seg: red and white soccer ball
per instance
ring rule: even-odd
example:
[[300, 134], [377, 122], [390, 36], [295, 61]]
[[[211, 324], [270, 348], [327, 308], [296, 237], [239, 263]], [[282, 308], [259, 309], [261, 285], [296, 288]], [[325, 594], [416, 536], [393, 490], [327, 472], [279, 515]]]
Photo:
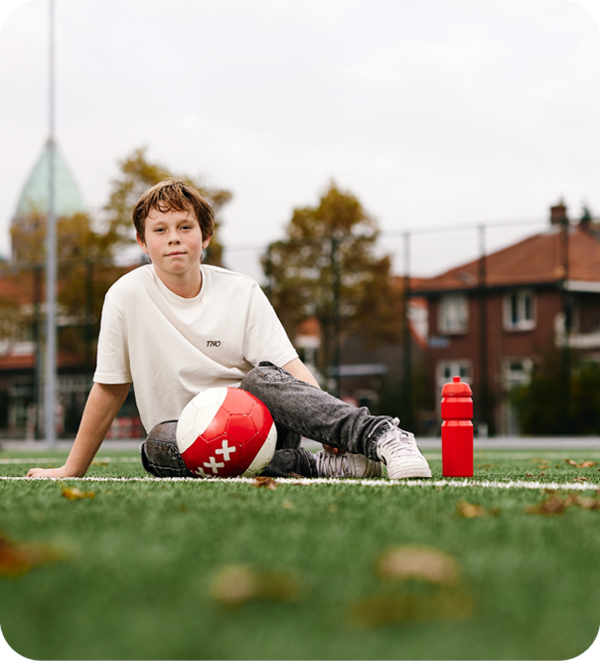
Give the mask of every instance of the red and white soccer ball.
[[193, 398], [184, 409], [178, 421], [176, 437], [179, 450], [188, 469], [200, 477], [221, 477], [252, 476], [263, 470], [273, 457], [277, 439], [276, 427], [266, 406], [251, 394], [238, 388], [229, 387], [207, 389]]

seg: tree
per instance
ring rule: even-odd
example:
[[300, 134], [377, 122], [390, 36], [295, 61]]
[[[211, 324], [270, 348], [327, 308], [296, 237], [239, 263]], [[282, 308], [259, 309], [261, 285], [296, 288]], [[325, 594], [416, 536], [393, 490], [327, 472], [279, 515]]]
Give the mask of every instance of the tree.
[[[142, 193], [148, 188], [172, 176], [162, 164], [149, 162], [146, 156], [146, 148], [140, 148], [120, 162], [121, 173], [119, 177], [112, 181], [110, 197], [105, 209], [108, 215], [107, 220], [107, 234], [122, 242], [134, 243], [135, 237], [132, 222], [132, 211]], [[199, 190], [211, 205], [217, 217], [215, 224], [215, 230], [219, 226], [218, 213], [223, 206], [232, 199], [232, 195], [230, 191], [223, 189], [211, 188], [187, 175], [178, 174], [174, 176]], [[222, 259], [222, 248], [217, 235], [213, 239], [207, 251], [205, 261], [215, 264], [220, 266]]]
[[515, 388], [511, 393], [511, 400], [517, 412], [521, 429], [524, 434], [558, 435], [562, 434], [575, 435], [597, 434], [600, 424], [600, 367], [597, 363], [581, 361], [575, 354], [570, 356], [567, 364], [572, 365], [571, 373], [565, 377], [563, 350], [553, 346], [546, 351], [541, 360], [535, 367], [530, 383]]
[[336, 355], [340, 334], [357, 333], [373, 345], [386, 341], [400, 341], [402, 330], [403, 292], [391, 275], [391, 259], [389, 255], [377, 256], [375, 250], [379, 232], [375, 219], [365, 211], [359, 201], [352, 193], [340, 190], [332, 181], [316, 206], [296, 208], [286, 229], [286, 238], [271, 244], [262, 258], [263, 269], [269, 280], [269, 291], [272, 302], [288, 333], [292, 334], [299, 323], [314, 316], [320, 321], [322, 351], [319, 367], [324, 370], [336, 361]]

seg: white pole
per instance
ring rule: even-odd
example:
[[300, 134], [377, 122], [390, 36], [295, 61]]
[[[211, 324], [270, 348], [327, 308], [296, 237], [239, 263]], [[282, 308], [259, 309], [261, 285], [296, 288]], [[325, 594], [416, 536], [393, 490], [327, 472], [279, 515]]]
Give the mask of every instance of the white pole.
[[53, 448], [56, 443], [55, 409], [56, 397], [56, 355], [57, 351], [56, 332], [56, 285], [57, 279], [56, 242], [55, 185], [55, 153], [54, 130], [54, 0], [49, 0], [49, 132], [48, 145], [49, 167], [49, 193], [47, 223], [46, 246], [46, 334], [45, 395], [44, 408], [46, 445]]

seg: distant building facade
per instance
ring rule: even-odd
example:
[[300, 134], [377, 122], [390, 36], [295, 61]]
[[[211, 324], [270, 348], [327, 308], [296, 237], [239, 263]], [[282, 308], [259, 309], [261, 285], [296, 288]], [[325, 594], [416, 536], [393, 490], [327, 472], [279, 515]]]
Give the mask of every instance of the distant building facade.
[[549, 230], [474, 261], [456, 267], [417, 285], [412, 292], [428, 301], [428, 358], [431, 382], [438, 397], [443, 385], [457, 375], [471, 385], [474, 393], [475, 421], [483, 435], [488, 430], [498, 434], [514, 434], [519, 432], [518, 421], [511, 407], [509, 393], [514, 385], [528, 383], [534, 366], [550, 346], [576, 348], [590, 361], [600, 362], [600, 227], [585, 218], [577, 224], [569, 223], [566, 207], [562, 203], [551, 208]]

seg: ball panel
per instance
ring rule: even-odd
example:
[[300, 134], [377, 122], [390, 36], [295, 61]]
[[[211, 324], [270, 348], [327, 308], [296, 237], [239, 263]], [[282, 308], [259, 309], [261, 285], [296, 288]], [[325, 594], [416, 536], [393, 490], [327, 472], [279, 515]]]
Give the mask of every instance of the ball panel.
[[198, 436], [204, 432], [225, 399], [227, 395], [227, 388], [215, 388], [205, 390], [194, 397], [185, 407], [179, 419], [177, 427], [177, 443], [181, 454], [195, 441]]
[[259, 448], [254, 457], [242, 475], [245, 477], [250, 477], [259, 473], [269, 464], [273, 457], [276, 448], [277, 436], [276, 426], [273, 422], [271, 428], [265, 438], [264, 436], [260, 436], [261, 439], [266, 438]]
[[177, 429], [177, 442], [186, 466], [197, 476], [230, 477], [255, 474], [264, 468], [272, 458], [276, 444], [276, 430], [272, 418], [265, 405], [252, 395], [238, 388], [217, 388], [204, 391], [190, 402], [183, 411]]

